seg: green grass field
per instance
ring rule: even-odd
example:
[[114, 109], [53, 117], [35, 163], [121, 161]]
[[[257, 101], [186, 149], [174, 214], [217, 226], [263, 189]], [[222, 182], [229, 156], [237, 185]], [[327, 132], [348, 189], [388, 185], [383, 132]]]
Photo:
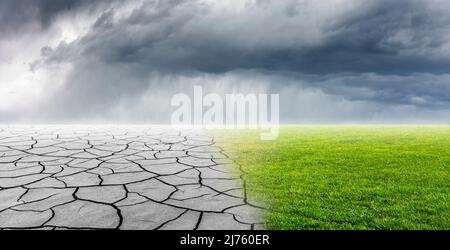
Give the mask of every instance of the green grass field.
[[259, 131], [227, 131], [223, 145], [247, 173], [246, 178], [251, 197], [264, 202], [272, 209], [267, 213], [268, 228], [275, 229], [450, 229], [450, 126], [356, 126], [283, 126], [280, 131], [280, 138], [275, 141], [259, 141]]

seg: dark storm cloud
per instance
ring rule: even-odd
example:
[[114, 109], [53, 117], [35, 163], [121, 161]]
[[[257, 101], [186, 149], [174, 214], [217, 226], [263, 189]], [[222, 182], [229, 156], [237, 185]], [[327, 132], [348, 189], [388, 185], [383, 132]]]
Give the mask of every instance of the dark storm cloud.
[[427, 6], [425, 1], [380, 1], [373, 8], [345, 19], [332, 26], [336, 33], [324, 45], [307, 52], [304, 57], [300, 60], [308, 70], [319, 73], [344, 71], [353, 72], [373, 72], [385, 74], [408, 74], [412, 72], [441, 73], [448, 73], [450, 69], [450, 62], [449, 57], [443, 58], [436, 58], [432, 53], [444, 46], [448, 45], [448, 33], [450, 29], [450, 17], [445, 14], [449, 6], [443, 6], [442, 11], [431, 11]]
[[[450, 57], [438, 58], [432, 54], [448, 43], [447, 35], [450, 30], [450, 19], [445, 11], [430, 10], [424, 1], [401, 0], [397, 1], [385, 0], [383, 1], [368, 1], [369, 8], [362, 8], [334, 18], [322, 26], [307, 26], [303, 29], [311, 29], [327, 37], [314, 44], [305, 45], [309, 31], [296, 29], [295, 22], [309, 22], [302, 18], [302, 6], [295, 1], [288, 1], [291, 5], [282, 3], [265, 6], [266, 1], [262, 1], [258, 4], [249, 5], [244, 13], [255, 17], [256, 21], [248, 20], [239, 16], [225, 15], [221, 17], [210, 17], [211, 10], [204, 6], [190, 1], [163, 1], [158, 3], [150, 2], [135, 10], [131, 15], [118, 20], [112, 20], [113, 12], [104, 12], [87, 36], [73, 44], [60, 46], [49, 60], [69, 59], [72, 54], [91, 57], [109, 63], [139, 63], [154, 68], [170, 70], [192, 70], [211, 73], [221, 73], [238, 69], [257, 69], [290, 71], [304, 73], [325, 74], [343, 72], [371, 72], [385, 74], [407, 74], [411, 72], [446, 73], [450, 70]], [[267, 7], [273, 7], [272, 5], [295, 9], [288, 13], [288, 9], [276, 12], [277, 17], [270, 21], [274, 27], [265, 27], [265, 21], [272, 16], [257, 13]], [[283, 36], [293, 40], [288, 43], [282, 40]], [[257, 37], [261, 40], [250, 40], [251, 36]], [[277, 22], [286, 26], [277, 27]], [[281, 36], [280, 41], [272, 41]]]
[[[188, 90], [192, 84], [229, 86], [238, 83], [251, 89], [262, 84], [274, 92], [285, 92], [290, 97], [282, 100], [287, 111], [283, 115], [293, 121], [302, 115], [289, 108], [305, 103], [300, 98], [308, 99], [312, 105], [318, 108], [317, 114], [323, 114], [336, 120], [370, 120], [373, 116], [385, 121], [387, 117], [398, 118], [403, 113], [417, 111], [419, 115], [410, 119], [428, 118], [444, 114], [450, 109], [450, 18], [448, 14], [450, 2], [441, 0], [387, 0], [269, 1], [265, 0], [247, 1], [185, 1], [179, 0], [157, 1], [87, 1], [51, 1], [37, 0], [7, 1], [0, 3], [1, 30], [9, 30], [13, 35], [16, 28], [37, 22], [42, 30], [58, 21], [56, 17], [88, 12], [95, 8], [94, 21], [87, 31], [75, 40], [61, 42], [55, 46], [42, 46], [40, 58], [35, 59], [31, 67], [32, 71], [60, 65], [71, 65], [70, 70], [57, 94], [43, 102], [41, 109], [50, 110], [49, 119], [54, 116], [89, 119], [99, 114], [107, 118], [117, 113], [138, 117], [141, 111], [122, 110], [124, 106], [151, 105], [154, 113], [167, 113], [167, 107], [159, 107], [161, 101], [167, 101], [173, 93]], [[22, 18], [16, 17], [7, 10], [17, 9]], [[341, 113], [336, 107], [344, 109]], [[312, 113], [312, 119], [318, 118]]]
[[7, 35], [13, 33], [17, 34], [24, 31], [21, 29], [26, 29], [28, 25], [37, 25], [37, 28], [44, 29], [48, 27], [55, 18], [59, 15], [76, 12], [82, 10], [88, 10], [100, 7], [104, 7], [109, 5], [114, 2], [113, 0], [107, 1], [109, 0], [2, 0], [0, 3], [0, 31], [3, 35]]

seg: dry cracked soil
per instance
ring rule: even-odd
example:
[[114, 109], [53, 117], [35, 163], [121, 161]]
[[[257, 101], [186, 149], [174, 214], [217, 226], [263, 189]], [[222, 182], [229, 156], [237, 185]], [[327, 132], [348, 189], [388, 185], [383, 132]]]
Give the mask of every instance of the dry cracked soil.
[[248, 201], [243, 174], [216, 143], [213, 135], [201, 130], [179, 130], [164, 126], [0, 126], [0, 229], [90, 229], [201, 230], [219, 229], [236, 230], [263, 229], [263, 216], [264, 208]]

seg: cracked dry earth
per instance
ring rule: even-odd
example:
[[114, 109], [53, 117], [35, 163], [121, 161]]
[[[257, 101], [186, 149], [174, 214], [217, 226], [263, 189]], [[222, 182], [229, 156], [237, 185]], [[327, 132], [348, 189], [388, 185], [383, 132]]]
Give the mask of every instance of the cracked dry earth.
[[222, 229], [263, 229], [263, 208], [249, 202], [246, 196], [245, 181], [242, 173], [215, 143], [214, 137], [201, 131], [187, 130], [177, 131], [168, 127], [148, 126], [144, 127], [136, 126], [115, 127], [97, 126], [0, 126], [0, 229], [169, 229], [191, 230]]

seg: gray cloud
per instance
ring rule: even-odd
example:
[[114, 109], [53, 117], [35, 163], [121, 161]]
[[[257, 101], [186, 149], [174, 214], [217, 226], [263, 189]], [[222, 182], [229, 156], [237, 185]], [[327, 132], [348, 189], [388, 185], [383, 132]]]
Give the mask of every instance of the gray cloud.
[[[75, 59], [74, 54], [85, 57], [90, 56], [109, 63], [138, 63], [162, 69], [177, 70], [193, 70], [212, 73], [221, 73], [237, 69], [254, 69], [279, 70], [319, 74], [345, 71], [350, 72], [367, 72], [401, 74], [412, 72], [448, 73], [450, 63], [450, 51], [440, 57], [434, 56], [449, 45], [450, 20], [446, 12], [428, 8], [426, 2], [405, 0], [395, 1], [386, 0], [382, 1], [365, 1], [369, 6], [354, 10], [338, 10], [334, 13], [321, 13], [321, 6], [305, 7], [302, 3], [306, 1], [259, 1], [246, 7], [237, 17], [235, 13], [218, 16], [212, 8], [189, 1], [166, 1], [145, 3], [128, 16], [115, 19], [113, 11], [105, 12], [100, 16], [88, 35], [72, 44], [61, 44], [47, 60], [52, 61]], [[318, 12], [319, 17], [308, 17], [311, 12]]]
[[98, 0], [95, 1], [89, 0], [11, 0], [4, 0], [0, 2], [0, 30], [3, 35], [9, 35], [12, 33], [19, 33], [24, 31], [21, 29], [27, 29], [30, 24], [34, 28], [44, 29], [51, 25], [52, 22], [60, 15], [68, 14], [79, 11], [91, 11], [96, 8], [104, 8], [111, 5], [114, 1]]
[[[98, 1], [6, 1], [0, 4], [0, 15], [15, 7], [24, 18], [20, 19], [8, 14], [2, 17], [5, 22], [0, 28], [15, 36], [14, 30], [29, 23], [38, 23], [39, 29], [53, 26], [59, 16], [69, 16], [79, 12], [93, 14], [94, 20], [87, 31], [73, 41], [62, 41], [56, 46], [42, 46], [39, 58], [33, 58], [32, 71], [38, 71], [62, 65], [70, 65], [60, 87], [36, 106], [43, 111], [40, 116], [47, 120], [70, 120], [167, 121], [170, 95], [182, 91], [187, 91], [195, 84], [204, 85], [212, 91], [225, 92], [237, 86], [243, 90], [257, 90], [285, 93], [281, 96], [283, 121], [356, 121], [430, 121], [447, 122], [450, 106], [450, 18], [448, 14], [450, 4], [446, 1], [392, 0], [266, 1], [231, 2], [191, 1], [134, 1], [130, 4]], [[316, 110], [311, 114], [309, 106]], [[297, 106], [307, 107], [293, 109]]]

